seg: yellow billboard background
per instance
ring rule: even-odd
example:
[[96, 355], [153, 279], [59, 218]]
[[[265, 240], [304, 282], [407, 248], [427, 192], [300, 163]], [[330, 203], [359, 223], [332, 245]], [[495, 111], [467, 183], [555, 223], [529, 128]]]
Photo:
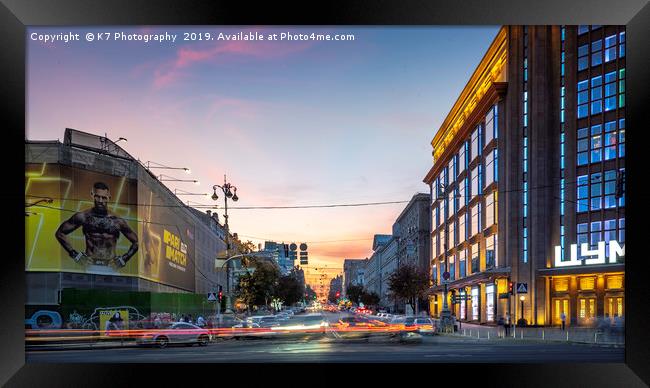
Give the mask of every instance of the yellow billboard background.
[[[138, 254], [134, 255], [124, 268], [76, 263], [55, 238], [55, 233], [61, 224], [76, 213], [92, 208], [94, 203], [91, 193], [94, 182], [104, 182], [109, 188], [111, 197], [108, 204], [109, 212], [124, 219], [134, 232], [138, 232], [137, 209], [137, 182], [122, 176], [114, 176], [56, 164], [25, 164], [25, 200], [26, 204], [25, 237], [25, 269], [29, 271], [57, 271], [133, 276], [138, 276]], [[65, 236], [76, 251], [86, 252], [86, 242], [82, 230], [82, 226]], [[116, 255], [126, 254], [132, 243], [120, 233], [115, 251]]]

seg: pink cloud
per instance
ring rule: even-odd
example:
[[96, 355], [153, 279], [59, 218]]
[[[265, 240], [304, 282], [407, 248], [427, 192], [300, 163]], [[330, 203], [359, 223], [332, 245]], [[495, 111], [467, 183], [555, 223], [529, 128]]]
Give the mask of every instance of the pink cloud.
[[187, 68], [193, 65], [209, 61], [214, 61], [225, 60], [229, 58], [242, 57], [250, 57], [258, 59], [264, 59], [279, 58], [290, 55], [297, 52], [303, 51], [313, 46], [313, 42], [306, 41], [296, 42], [239, 41], [228, 41], [224, 43], [218, 42], [213, 45], [199, 48], [183, 47], [177, 50], [175, 59], [159, 66], [154, 72], [154, 87], [158, 89], [168, 86], [176, 82], [183, 77], [182, 70]]

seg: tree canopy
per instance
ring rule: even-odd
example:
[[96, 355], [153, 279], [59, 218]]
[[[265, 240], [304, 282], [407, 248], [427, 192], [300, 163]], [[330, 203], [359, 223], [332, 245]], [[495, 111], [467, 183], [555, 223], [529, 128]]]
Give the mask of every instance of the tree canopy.
[[430, 282], [428, 272], [413, 265], [405, 265], [400, 267], [388, 277], [388, 284], [389, 292], [394, 300], [406, 299], [407, 303], [411, 306], [414, 311], [417, 299], [424, 297], [429, 287]]

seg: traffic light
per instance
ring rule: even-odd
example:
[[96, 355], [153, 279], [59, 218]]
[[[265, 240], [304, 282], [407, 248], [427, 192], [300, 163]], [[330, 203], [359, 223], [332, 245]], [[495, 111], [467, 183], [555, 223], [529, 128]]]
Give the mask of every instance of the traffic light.
[[513, 282], [508, 282], [508, 292], [511, 296], [512, 295], [514, 294], [513, 290], [514, 292]]
[[219, 285], [218, 298], [220, 303], [222, 300], [223, 293], [222, 291], [222, 287], [223, 286]]
[[340, 296], [340, 291], [337, 291], [336, 294], [336, 298], [339, 298]]

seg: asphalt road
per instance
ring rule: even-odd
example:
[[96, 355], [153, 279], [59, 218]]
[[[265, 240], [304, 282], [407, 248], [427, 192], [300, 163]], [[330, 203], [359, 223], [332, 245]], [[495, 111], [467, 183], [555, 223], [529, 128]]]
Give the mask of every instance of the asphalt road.
[[81, 350], [44, 350], [26, 352], [26, 363], [173, 363], [216, 362], [220, 363], [261, 362], [321, 363], [336, 362], [418, 362], [429, 363], [434, 362], [479, 363], [582, 362], [624, 362], [624, 348], [604, 347], [582, 344], [560, 343], [536, 343], [524, 341], [498, 340], [480, 340], [441, 336], [425, 336], [422, 343], [405, 344], [385, 337], [373, 337], [368, 340], [320, 338], [281, 340], [277, 339], [267, 339], [229, 340], [212, 343], [205, 347], [170, 347], [165, 349], [151, 348], [128, 348]]

